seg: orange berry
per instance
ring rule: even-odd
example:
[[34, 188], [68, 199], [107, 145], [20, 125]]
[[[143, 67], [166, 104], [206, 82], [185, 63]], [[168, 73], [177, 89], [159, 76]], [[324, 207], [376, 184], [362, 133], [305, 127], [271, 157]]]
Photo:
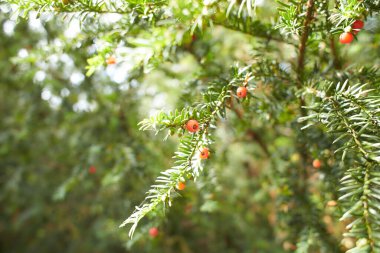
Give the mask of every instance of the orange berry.
[[339, 38], [340, 43], [345, 44], [350, 44], [354, 39], [354, 37], [352, 33], [348, 32], [345, 32], [341, 34]]
[[89, 173], [91, 174], [95, 174], [96, 172], [96, 167], [94, 166], [90, 166], [88, 170]]
[[237, 96], [240, 98], [245, 98], [247, 95], [247, 88], [243, 86], [242, 86], [238, 88], [237, 91]]
[[187, 185], [183, 182], [178, 182], [177, 187], [178, 190], [184, 190], [186, 186]]
[[331, 200], [327, 202], [327, 206], [332, 207], [337, 206], [338, 203], [334, 200]]
[[283, 243], [283, 248], [288, 251], [290, 250], [293, 251], [297, 249], [297, 246], [294, 244], [290, 242], [286, 241]]
[[116, 64], [116, 58], [113, 56], [111, 56], [107, 58], [106, 61], [107, 64], [110, 65]]
[[188, 131], [193, 133], [198, 131], [199, 129], [199, 125], [198, 121], [194, 120], [190, 120], [186, 123], [186, 127]]
[[159, 233], [159, 231], [157, 227], [153, 227], [149, 229], [149, 235], [154, 238], [155, 237], [157, 237]]
[[312, 164], [314, 168], [319, 169], [321, 166], [322, 165], [320, 160], [319, 159], [315, 159]]
[[203, 159], [207, 159], [209, 156], [209, 149], [206, 147], [202, 148], [202, 149], [200, 153], [200, 158]]

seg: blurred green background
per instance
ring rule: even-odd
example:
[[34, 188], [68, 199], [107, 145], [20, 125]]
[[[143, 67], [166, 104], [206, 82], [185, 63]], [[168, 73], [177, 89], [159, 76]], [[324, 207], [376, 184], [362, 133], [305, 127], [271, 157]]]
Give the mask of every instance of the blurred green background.
[[[236, 127], [226, 122], [220, 131], [217, 141], [218, 148], [212, 148], [213, 160], [201, 181], [188, 185], [183, 198], [179, 198], [167, 215], [160, 220], [143, 220], [132, 241], [128, 237], [128, 230], [117, 228], [121, 223], [143, 199], [146, 191], [159, 172], [171, 166], [171, 158], [176, 146], [175, 137], [163, 142], [164, 136], [138, 131], [138, 122], [161, 109], [168, 110], [190, 104], [197, 99], [197, 95], [203, 88], [193, 78], [200, 68], [194, 56], [183, 50], [175, 61], [169, 61], [144, 75], [139, 68], [129, 68], [128, 62], [122, 62], [114, 66], [103, 66], [89, 78], [85, 76], [87, 61], [98, 48], [94, 46], [97, 42], [91, 30], [79, 31], [78, 23], [47, 15], [40, 20], [35, 19], [14, 21], [10, 16], [12, 11], [3, 4], [0, 16], [0, 67], [2, 71], [0, 78], [0, 163], [1, 167], [0, 216], [0, 251], [9, 253], [16, 252], [185, 252], [240, 252], [254, 252], [258, 250], [270, 252], [281, 252], [282, 246], [274, 241], [274, 232], [267, 223], [272, 222], [271, 203], [265, 193], [260, 191], [259, 180], [253, 180], [266, 165], [256, 159], [263, 154], [251, 141], [243, 136], [243, 125]], [[197, 54], [219, 64], [214, 64], [215, 70], [210, 70], [209, 79], [250, 50], [248, 38], [239, 34], [231, 33], [231, 39], [224, 41], [225, 31], [218, 29], [212, 34], [205, 34], [205, 42], [197, 42]], [[148, 229], [156, 225], [160, 232], [158, 238], [149, 238]], [[246, 40], [247, 45], [240, 48], [233, 47], [236, 41]], [[96, 173], [90, 173], [90, 167], [96, 167]]]

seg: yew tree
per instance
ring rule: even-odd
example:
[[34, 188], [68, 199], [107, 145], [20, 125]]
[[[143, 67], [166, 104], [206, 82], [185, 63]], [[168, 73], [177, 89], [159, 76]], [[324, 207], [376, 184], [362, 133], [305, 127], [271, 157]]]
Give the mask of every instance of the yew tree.
[[[0, 80], [1, 102], [14, 114], [2, 115], [7, 123], [2, 132], [24, 127], [32, 116], [40, 115], [44, 120], [36, 129], [27, 128], [23, 133], [44, 146], [21, 161], [15, 154], [23, 152], [19, 145], [13, 153], [12, 143], [24, 140], [4, 137], [9, 145], [0, 152], [5, 162], [7, 181], [31, 164], [45, 161], [42, 154], [46, 151], [48, 159], [42, 176], [45, 181], [55, 165], [49, 161], [61, 160], [66, 172], [45, 189], [51, 189], [52, 205], [82, 206], [80, 192], [93, 187], [106, 187], [98, 208], [109, 210], [98, 214], [99, 219], [112, 220], [107, 227], [112, 230], [122, 248], [128, 252], [360, 252], [380, 253], [380, 82], [379, 61], [380, 51], [379, 0], [195, 0], [8, 0], [1, 4], [3, 24], [9, 22], [18, 27], [39, 23], [47, 32], [36, 39], [25, 30], [12, 40], [3, 33], [0, 38], [9, 38], [1, 47], [13, 46], [15, 52], [1, 58], [6, 70]], [[31, 117], [17, 121], [25, 112], [16, 110], [37, 105], [38, 110], [30, 112]], [[34, 96], [13, 106], [20, 98], [21, 90], [33, 90], [22, 97]], [[81, 187], [90, 175], [99, 177], [87, 187]], [[3, 200], [11, 201], [9, 189], [5, 186]], [[62, 144], [61, 149], [50, 154], [49, 149]], [[21, 80], [21, 74], [26, 70], [33, 73]], [[29, 41], [23, 44], [23, 33]], [[45, 142], [46, 137], [56, 141]], [[105, 244], [104, 250], [113, 250]], [[16, 212], [9, 208], [8, 214]], [[35, 185], [31, 189], [42, 189]]]

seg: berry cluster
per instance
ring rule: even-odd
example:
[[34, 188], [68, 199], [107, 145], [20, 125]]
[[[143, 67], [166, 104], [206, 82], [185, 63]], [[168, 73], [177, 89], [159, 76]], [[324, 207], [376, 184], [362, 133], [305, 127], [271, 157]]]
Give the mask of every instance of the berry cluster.
[[340, 35], [339, 39], [340, 43], [345, 44], [350, 44], [354, 39], [354, 35], [358, 34], [360, 30], [364, 27], [364, 22], [361, 20], [356, 20], [352, 25], [351, 27], [347, 27], [345, 30], [345, 32]]
[[[185, 126], [187, 130], [191, 133], [195, 133], [199, 131], [200, 130], [200, 126], [198, 121], [194, 119], [189, 119], [191, 120], [188, 120]], [[239, 98], [244, 98], [247, 96], [248, 90], [246, 86], [248, 81], [246, 79], [243, 86], [238, 87], [236, 91], [236, 96]], [[199, 158], [202, 159], [208, 159], [210, 155], [210, 150], [206, 147], [202, 147], [199, 153]], [[150, 236], [154, 238], [158, 236], [158, 230], [156, 227], [152, 227], [149, 231]], [[186, 187], [186, 183], [182, 181], [181, 181], [177, 183], [176, 188], [180, 191], [184, 190]], [[117, 63], [115, 58], [111, 56], [111, 57], [107, 59], [107, 64], [113, 64]]]

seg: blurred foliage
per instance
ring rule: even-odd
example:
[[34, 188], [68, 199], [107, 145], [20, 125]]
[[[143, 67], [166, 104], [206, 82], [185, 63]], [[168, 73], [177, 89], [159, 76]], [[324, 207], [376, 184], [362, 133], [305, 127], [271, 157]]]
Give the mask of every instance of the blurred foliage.
[[[11, 5], [0, 2], [0, 117], [0, 183], [0, 252], [7, 252], [177, 252], [345, 252], [378, 252], [379, 222], [378, 208], [379, 104], [379, 48], [378, 1], [343, 0], [339, 1], [287, 1], [255, 0], [234, 1], [118, 1], [66, 0], [60, 1], [10, 0]], [[167, 169], [193, 158], [200, 144], [208, 145], [211, 152], [210, 159], [197, 165], [202, 174], [193, 173], [191, 162], [173, 172], [159, 191], [154, 179]], [[147, 210], [132, 238], [119, 226], [147, 196], [160, 201], [158, 205]], [[336, 45], [334, 35], [342, 32], [358, 18], [366, 19], [365, 28], [354, 43], [345, 47]], [[194, 116], [203, 125], [199, 134], [189, 135], [183, 125]], [[242, 84], [248, 85], [248, 98], [238, 100], [233, 91]], [[174, 190], [177, 180], [189, 179], [185, 191]], [[158, 237], [148, 236], [151, 227], [158, 227]], [[322, 163], [320, 169], [312, 166], [316, 158]], [[115, 57], [116, 64], [105, 64], [110, 57]], [[143, 133], [139, 128], [153, 130]]]

